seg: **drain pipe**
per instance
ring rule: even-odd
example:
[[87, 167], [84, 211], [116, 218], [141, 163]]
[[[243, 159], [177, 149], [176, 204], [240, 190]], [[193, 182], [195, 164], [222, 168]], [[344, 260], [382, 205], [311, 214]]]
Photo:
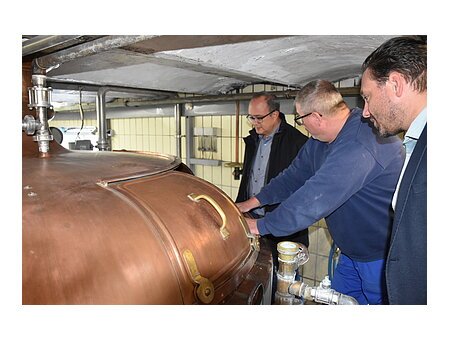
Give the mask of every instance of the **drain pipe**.
[[296, 272], [299, 266], [307, 262], [309, 258], [309, 253], [307, 249], [304, 245], [288, 241], [278, 243], [277, 248], [278, 252], [279, 268], [277, 272], [277, 290], [275, 294], [275, 304], [285, 304], [290, 305], [297, 304], [301, 304], [301, 300], [296, 297], [302, 297], [307, 300], [330, 305], [357, 305], [358, 303], [355, 298], [339, 293], [331, 288], [331, 283], [327, 275], [317, 287], [311, 287], [303, 282], [295, 280]]

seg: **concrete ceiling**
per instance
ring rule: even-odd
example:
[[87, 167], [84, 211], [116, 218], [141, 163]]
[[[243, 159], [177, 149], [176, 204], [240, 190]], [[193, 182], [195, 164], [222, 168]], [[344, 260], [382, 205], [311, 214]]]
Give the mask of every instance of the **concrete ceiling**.
[[[147, 99], [175, 96], [179, 93], [191, 93], [207, 95], [220, 95], [253, 84], [264, 83], [294, 87], [299, 87], [314, 79], [320, 78], [336, 81], [359, 76], [362, 62], [377, 46], [393, 36], [359, 35], [349, 35], [333, 36], [309, 35], [311, 36], [123, 36], [122, 40], [117, 36], [104, 36], [84, 38], [76, 35], [71, 47], [64, 35], [64, 49], [57, 51], [54, 42], [46, 55], [45, 43], [40, 36], [32, 36], [35, 42], [40, 43], [38, 55], [33, 55], [33, 46], [29, 40], [25, 40], [27, 51], [23, 57], [37, 56], [40, 65], [45, 65], [49, 70], [46, 74], [55, 80], [100, 85], [118, 86], [130, 88], [148, 89], [162, 91], [147, 95]], [[78, 95], [74, 87], [52, 84], [55, 89], [53, 97], [54, 101], [78, 101]], [[95, 92], [85, 94], [85, 99], [93, 101]], [[121, 97], [117, 93], [109, 97]]]

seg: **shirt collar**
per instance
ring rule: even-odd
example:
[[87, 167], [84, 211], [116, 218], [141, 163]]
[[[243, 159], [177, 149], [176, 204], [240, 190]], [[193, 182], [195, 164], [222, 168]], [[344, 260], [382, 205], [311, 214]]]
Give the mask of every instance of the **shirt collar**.
[[427, 107], [425, 107], [414, 120], [407, 131], [405, 135], [407, 137], [418, 140], [427, 122]]

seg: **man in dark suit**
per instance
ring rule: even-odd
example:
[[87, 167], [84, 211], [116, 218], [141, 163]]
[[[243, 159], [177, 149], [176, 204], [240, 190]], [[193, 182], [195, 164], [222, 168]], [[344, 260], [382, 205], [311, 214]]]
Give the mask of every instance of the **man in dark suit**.
[[388, 40], [367, 57], [362, 67], [361, 94], [365, 102], [363, 116], [369, 118], [382, 136], [387, 136], [405, 132], [404, 144], [406, 152], [406, 158], [393, 199], [394, 219], [388, 255], [386, 263], [386, 279], [389, 304], [427, 304], [427, 46], [426, 37], [416, 36], [414, 37], [398, 37]]

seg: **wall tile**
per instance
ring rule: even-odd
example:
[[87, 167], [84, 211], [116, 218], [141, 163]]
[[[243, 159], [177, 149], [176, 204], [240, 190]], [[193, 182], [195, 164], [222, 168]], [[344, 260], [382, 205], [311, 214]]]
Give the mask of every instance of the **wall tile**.
[[222, 141], [223, 143], [224, 148], [223, 149], [223, 160], [229, 162], [234, 162], [234, 157], [233, 159], [234, 151], [234, 142], [233, 138], [229, 137], [227, 138], [226, 138]]
[[148, 118], [149, 130], [149, 134], [153, 136], [157, 135], [156, 134], [156, 119], [158, 118], [152, 117], [150, 118]]
[[149, 134], [149, 118], [145, 117], [146, 118], [142, 118], [142, 134], [146, 136], [150, 135]]
[[318, 283], [323, 280], [323, 279], [327, 274], [328, 276], [328, 259], [326, 256], [322, 256], [318, 255], [317, 257], [316, 274], [315, 273], [316, 277], [315, 278]]
[[150, 151], [155, 152], [157, 152], [156, 140], [156, 136], [152, 135], [150, 135], [149, 138], [149, 147]]
[[163, 145], [162, 152], [165, 154], [170, 154], [171, 152], [171, 148], [170, 137], [166, 136], [162, 136]]
[[222, 185], [225, 186], [231, 187], [232, 183], [232, 177], [233, 177], [232, 173], [233, 169], [229, 167], [222, 166], [221, 168], [222, 176]]
[[222, 133], [221, 125], [222, 121], [221, 116], [213, 116], [212, 119], [212, 127], [214, 127], [218, 129], [218, 131], [217, 136], [220, 137]]
[[124, 135], [123, 138], [124, 136], [123, 144], [123, 148], [126, 150], [130, 150], [131, 144], [131, 140], [129, 135]]
[[130, 139], [129, 150], [137, 150], [137, 138], [136, 134], [134, 134], [129, 136]]
[[118, 128], [117, 134], [123, 134], [124, 132], [124, 119], [118, 119], [117, 122], [117, 130]]
[[233, 201], [235, 201], [237, 197], [238, 193], [238, 188], [234, 186], [232, 188], [231, 195], [232, 196], [230, 196]]
[[136, 118], [136, 133], [139, 135], [143, 135], [143, 128], [144, 122], [144, 118]]
[[170, 117], [163, 117], [159, 119], [161, 119], [162, 127], [160, 131], [161, 134], [166, 136], [170, 135], [171, 125]]
[[197, 176], [201, 178], [204, 178], [204, 171], [203, 171], [204, 169], [202, 165], [195, 165], [194, 168], [194, 172], [196, 175]]
[[169, 117], [169, 131], [168, 129], [169, 136], [175, 136], [176, 134], [175, 117]]
[[318, 244], [317, 253], [321, 255], [328, 256], [330, 248], [332, 243], [332, 239], [327, 229], [323, 228], [318, 228], [318, 234], [317, 232], [318, 240]]
[[155, 118], [155, 134], [158, 136], [162, 136], [163, 132], [163, 119], [162, 117], [159, 117]]
[[210, 116], [204, 116], [202, 117], [203, 119], [202, 126], [205, 127], [212, 127], [212, 117]]
[[174, 135], [173, 136], [169, 136], [170, 150], [170, 154], [176, 156], [176, 139]]
[[230, 137], [232, 136], [231, 127], [231, 116], [222, 116], [222, 124], [221, 122], [222, 134], [221, 132], [222, 137]]
[[144, 135], [143, 138], [143, 147], [142, 145], [143, 151], [149, 151], [151, 150], [150, 145], [150, 139], [148, 135]]
[[203, 179], [204, 179], [209, 182], [212, 182], [212, 167], [210, 166], [203, 166]]
[[186, 134], [186, 117], [182, 117], [181, 120], [181, 134], [184, 135]]
[[215, 166], [217, 167], [212, 167], [212, 183], [217, 186], [219, 186], [222, 184], [221, 175], [222, 175], [221, 168], [220, 166]]
[[315, 286], [315, 280], [312, 280], [308, 278], [304, 277], [303, 280], [304, 283], [311, 287]]
[[308, 249], [310, 253], [317, 253], [318, 243], [318, 232], [317, 230], [318, 228], [314, 226], [310, 226], [308, 229], [309, 237], [309, 245]]
[[310, 257], [308, 261], [303, 266], [303, 275], [305, 278], [314, 279], [315, 279], [315, 274], [316, 262], [317, 256], [314, 254], [310, 254]]
[[139, 151], [144, 151], [143, 144], [143, 138], [145, 138], [141, 135], [137, 135], [136, 138], [136, 150]]

